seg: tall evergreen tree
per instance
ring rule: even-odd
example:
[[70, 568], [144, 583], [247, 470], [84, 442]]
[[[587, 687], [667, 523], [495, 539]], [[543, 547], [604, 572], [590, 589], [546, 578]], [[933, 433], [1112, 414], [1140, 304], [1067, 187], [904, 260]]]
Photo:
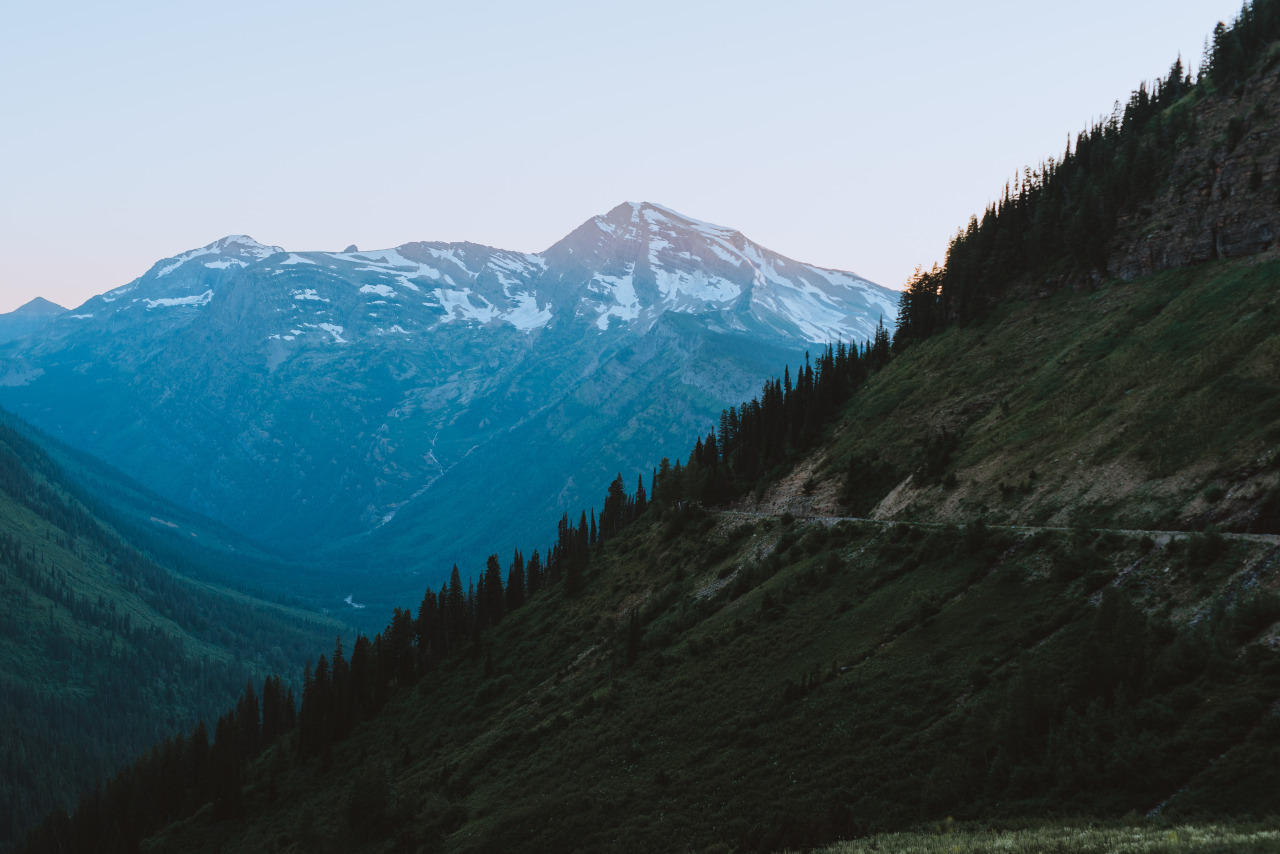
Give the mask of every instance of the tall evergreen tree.
[[487, 559], [485, 572], [483, 577], [485, 588], [485, 608], [488, 626], [495, 626], [500, 623], [504, 614], [504, 589], [500, 564], [497, 554], [491, 554]]
[[527, 595], [531, 597], [540, 591], [542, 587], [544, 574], [542, 566], [542, 561], [538, 550], [536, 548], [532, 553], [529, 559], [526, 570]]
[[506, 589], [506, 599], [505, 604], [507, 612], [514, 611], [523, 605], [525, 600], [525, 589], [526, 585], [525, 578], [524, 561], [518, 548], [514, 554], [509, 568]]
[[458, 567], [454, 563], [450, 576], [447, 597], [448, 641], [451, 648], [458, 646], [467, 635], [466, 616], [466, 597], [461, 582]]

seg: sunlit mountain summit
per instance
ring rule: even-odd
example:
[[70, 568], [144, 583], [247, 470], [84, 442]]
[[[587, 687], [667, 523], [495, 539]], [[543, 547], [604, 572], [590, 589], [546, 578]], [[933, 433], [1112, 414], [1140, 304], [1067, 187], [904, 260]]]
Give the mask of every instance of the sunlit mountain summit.
[[[755, 243], [734, 229], [708, 224], [652, 203], [625, 203], [587, 221], [547, 250], [531, 254], [466, 243], [418, 242], [381, 250], [290, 251], [237, 234], [157, 262], [145, 274], [55, 318], [39, 335], [11, 344], [0, 354], [0, 400], [54, 435], [117, 465], [162, 495], [292, 553], [337, 552], [371, 535], [405, 539], [380, 553], [424, 560], [427, 553], [500, 546], [538, 530], [622, 471], [637, 472], [677, 449], [666, 443], [711, 428], [721, 408], [752, 396], [775, 367], [835, 340], [863, 342], [896, 314], [897, 294], [856, 275], [794, 261]], [[467, 543], [441, 533], [466, 518]]]

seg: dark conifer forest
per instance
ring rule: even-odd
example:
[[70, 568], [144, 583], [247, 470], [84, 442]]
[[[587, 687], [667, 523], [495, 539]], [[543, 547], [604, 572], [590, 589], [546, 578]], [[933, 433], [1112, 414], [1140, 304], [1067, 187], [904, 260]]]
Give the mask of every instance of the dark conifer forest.
[[341, 623], [232, 595], [184, 579], [126, 542], [81, 500], [79, 491], [36, 442], [8, 424], [0, 424], [0, 503], [5, 515], [0, 540], [0, 641], [7, 660], [0, 687], [0, 844], [11, 843], [55, 804], [72, 802], [75, 793], [92, 788], [162, 736], [218, 714], [252, 675], [303, 660], [316, 641]]

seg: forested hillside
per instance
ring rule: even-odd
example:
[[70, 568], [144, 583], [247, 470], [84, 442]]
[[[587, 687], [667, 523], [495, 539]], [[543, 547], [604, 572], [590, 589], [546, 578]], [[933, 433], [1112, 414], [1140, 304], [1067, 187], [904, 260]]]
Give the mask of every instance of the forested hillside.
[[[958, 239], [946, 268], [918, 275], [904, 298], [898, 336], [826, 349], [767, 383], [758, 398], [725, 412], [717, 428], [634, 486], [619, 476], [598, 508], [563, 517], [551, 545], [454, 568], [447, 583], [400, 609], [379, 635], [324, 647], [306, 669], [296, 717], [275, 684], [245, 694], [219, 721], [212, 745], [197, 732], [163, 744], [71, 814], [50, 815], [21, 850], [286, 851], [772, 851], [954, 819], [1001, 823], [1200, 820], [1273, 822], [1280, 781], [1280, 364], [1280, 262], [1258, 251], [1123, 281], [1098, 261], [1126, 233], [1120, 222], [1180, 179], [1149, 134], [1189, 106], [1195, 119], [1251, 115], [1271, 73], [1276, 2], [1249, 6], [1236, 24], [1216, 31], [1201, 80], [1180, 71], [1136, 95], [1136, 113], [1081, 139], [1090, 156], [1050, 178], [1032, 179]], [[1008, 225], [1055, 187], [1067, 187], [1059, 218], [1088, 191], [1101, 194], [1102, 225], [1047, 249]], [[1149, 173], [1126, 157], [1133, 140], [1152, 142]], [[1005, 254], [965, 254], [987, 240]]]
[[1039, 294], [1065, 287], [1086, 287], [1110, 277], [1130, 278], [1220, 258], [1248, 257], [1273, 249], [1280, 229], [1280, 132], [1275, 121], [1280, 105], [1280, 6], [1275, 0], [1247, 3], [1236, 21], [1213, 30], [1196, 80], [1180, 57], [1163, 78], [1137, 88], [1125, 103], [1117, 102], [1110, 116], [1080, 134], [1061, 156], [1049, 158], [1007, 183], [998, 201], [960, 230], [950, 245], [944, 267], [920, 273], [908, 286], [899, 321], [902, 341], [924, 337], [948, 323], [969, 322], [985, 316], [1010, 290]]
[[0, 676], [0, 848], [5, 848], [55, 805], [70, 806], [78, 793], [98, 784], [165, 735], [217, 714], [242, 691], [247, 680], [275, 670], [292, 675], [313, 647], [343, 630], [340, 623], [185, 579], [132, 547], [86, 507], [75, 488], [39, 445], [7, 421], [0, 426], [0, 657], [6, 662]]
[[[1000, 443], [979, 441], [979, 429], [932, 435], [920, 429], [920, 400], [990, 383], [991, 360], [946, 358], [991, 348], [1013, 383], [1043, 362], [1036, 350], [1013, 345], [1055, 320], [1086, 350], [1108, 346], [1110, 321], [1080, 322], [1099, 301], [1145, 292], [1163, 314], [1269, 272], [1243, 262], [1220, 262], [1189, 273], [1176, 289], [1164, 277], [1058, 297], [1032, 317], [1015, 305], [986, 325], [958, 327], [891, 358], [886, 337], [856, 350], [834, 348], [766, 386], [761, 398], [725, 413], [721, 428], [635, 488], [616, 480], [597, 511], [564, 519], [552, 546], [470, 567], [395, 617], [383, 633], [325, 650], [308, 672], [297, 721], [269, 724], [252, 699], [224, 718], [218, 738], [237, 771], [199, 783], [200, 752], [173, 741], [69, 819], [53, 820], [29, 844], [38, 851], [55, 835], [101, 850], [102, 840], [152, 834], [153, 850], [663, 850], [723, 843], [737, 850], [768, 851], [942, 819], [1025, 820], [1065, 815], [1110, 818], [1155, 810], [1173, 820], [1268, 816], [1280, 752], [1280, 662], [1276, 658], [1280, 543], [1275, 536], [1221, 533], [1202, 518], [1191, 532], [1112, 530], [1106, 517], [1004, 527], [976, 501], [951, 525], [927, 507], [889, 523], [811, 517], [830, 501], [833, 515], [862, 516], [910, 476], [944, 499], [966, 489], [972, 466], [1008, 464]], [[1178, 472], [1192, 472], [1250, 445], [1252, 433], [1224, 448], [1222, 433], [1188, 430], [1196, 414], [1186, 408], [1164, 415], [1183, 440]], [[1213, 340], [1222, 319], [1210, 311], [1178, 325], [1192, 350]], [[1263, 398], [1235, 400], [1232, 417], [1277, 426]], [[1043, 379], [1051, 406], [1069, 415], [1078, 399], [1071, 385]], [[173, 791], [172, 779], [189, 780], [179, 804], [156, 810], [156, 793]], [[1156, 375], [1146, 385], [1194, 381], [1198, 375]], [[1018, 491], [1007, 495], [1005, 513], [1025, 503]], [[1254, 314], [1280, 299], [1265, 290]]]

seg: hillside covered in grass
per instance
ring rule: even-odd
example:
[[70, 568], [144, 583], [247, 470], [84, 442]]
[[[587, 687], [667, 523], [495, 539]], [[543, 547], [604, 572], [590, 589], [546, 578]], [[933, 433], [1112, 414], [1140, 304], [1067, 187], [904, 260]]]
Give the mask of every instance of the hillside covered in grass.
[[[1280, 340], [1275, 323], [1280, 316], [1280, 261], [1249, 259], [1214, 262], [1130, 282], [1114, 281], [1080, 293], [1062, 291], [1046, 299], [1005, 302], [983, 326], [956, 326], [905, 349], [862, 389], [816, 467], [827, 488], [797, 501], [795, 507], [896, 519], [958, 521], [980, 517], [1016, 524], [1190, 530], [1213, 524], [1226, 530], [1280, 533]], [[795, 484], [783, 484], [781, 494], [800, 494]]]
[[835, 526], [654, 507], [594, 558], [577, 597], [554, 584], [511, 613], [477, 643], [427, 669], [395, 676], [384, 706], [320, 749], [301, 726], [249, 765], [237, 806], [228, 813], [211, 804], [153, 836], [149, 850], [291, 851], [698, 850], [715, 843], [753, 852], [807, 845], [934, 820], [1124, 815], [1155, 810], [1176, 818], [1228, 815], [1260, 819], [1271, 813], [1280, 751], [1280, 664], [1271, 650], [1278, 606], [1274, 543], [1198, 536], [1168, 539], [1090, 532], [1029, 534], [974, 525], [963, 528], [841, 523]]
[[[945, 819], [1024, 821], [1058, 816], [1264, 819], [1271, 814], [1280, 758], [1279, 543], [1259, 516], [1275, 466], [1257, 452], [1276, 428], [1272, 397], [1242, 395], [1208, 419], [1191, 402], [1216, 397], [1222, 363], [1274, 382], [1268, 328], [1270, 263], [1221, 263], [1006, 307], [985, 325], [956, 327], [907, 349], [864, 377], [811, 446], [769, 469], [750, 462], [760, 488], [741, 493], [734, 454], [713, 461], [705, 441], [680, 468], [663, 467], [643, 508], [623, 492], [631, 521], [615, 531], [608, 510], [594, 544], [562, 523], [566, 549], [587, 548], [575, 569], [558, 542], [540, 587], [481, 631], [439, 635], [448, 591], [402, 613], [372, 644], [369, 689], [348, 688], [352, 712], [311, 713], [245, 764], [235, 804], [211, 802], [157, 823], [152, 850], [665, 850], [718, 844], [750, 852], [816, 844]], [[1135, 465], [1162, 458], [1173, 490], [1144, 474], [1145, 488], [1101, 502], [1072, 491], [1100, 484], [1073, 444], [1111, 435], [1105, 417], [1132, 418], [1138, 427], [1111, 452]], [[1101, 373], [1078, 353], [1115, 361], [1121, 411], [1099, 416], [1096, 408], [1116, 404], [1090, 386]], [[708, 507], [709, 483], [740, 496]], [[1162, 356], [1161, 339], [1182, 344], [1186, 358]], [[1257, 464], [1250, 493], [1235, 466]], [[1176, 436], [1178, 455], [1146, 450]], [[893, 519], [805, 521], [815, 515]], [[1149, 410], [1160, 399], [1179, 402], [1163, 413]]]

